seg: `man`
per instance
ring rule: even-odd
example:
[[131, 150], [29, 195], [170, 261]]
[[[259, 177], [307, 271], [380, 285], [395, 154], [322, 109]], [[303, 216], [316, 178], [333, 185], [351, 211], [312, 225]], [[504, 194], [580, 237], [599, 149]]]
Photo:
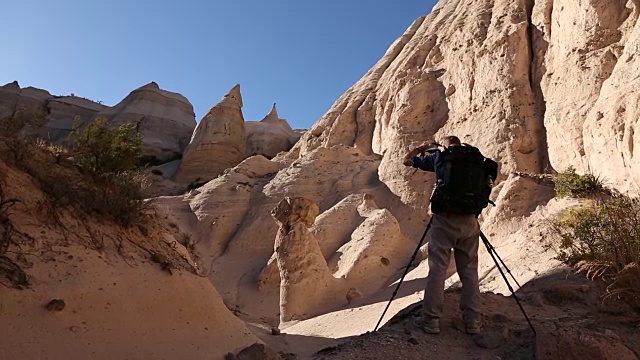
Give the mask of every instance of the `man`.
[[452, 177], [447, 174], [447, 166], [444, 155], [448, 148], [452, 150], [475, 150], [477, 154], [469, 152], [475, 156], [481, 156], [480, 152], [475, 148], [469, 146], [465, 149], [453, 148], [463, 146], [458, 138], [454, 136], [449, 136], [444, 139], [444, 146], [440, 146], [428, 155], [417, 155], [425, 152], [429, 146], [424, 144], [406, 154], [403, 164], [431, 172], [435, 172], [438, 183], [431, 199], [431, 208], [432, 216], [431, 227], [427, 235], [428, 259], [429, 270], [423, 303], [424, 329], [427, 333], [436, 334], [440, 332], [440, 318], [442, 313], [444, 297], [444, 283], [453, 248], [456, 266], [462, 285], [462, 292], [460, 302], [467, 334], [479, 334], [481, 325], [481, 306], [478, 275], [478, 253], [480, 229], [477, 218], [483, 206], [478, 206], [470, 213], [449, 207], [447, 202], [451, 197], [438, 195], [438, 186], [443, 183], [444, 179]]

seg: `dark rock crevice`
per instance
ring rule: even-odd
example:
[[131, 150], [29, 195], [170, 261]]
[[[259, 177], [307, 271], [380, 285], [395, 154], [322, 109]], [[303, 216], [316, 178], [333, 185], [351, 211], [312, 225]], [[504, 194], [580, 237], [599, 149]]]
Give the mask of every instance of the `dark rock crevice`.
[[544, 173], [553, 173], [549, 158], [547, 134], [547, 130], [545, 126], [546, 102], [544, 93], [541, 84], [543, 76], [546, 74], [545, 59], [549, 44], [545, 37], [544, 29], [548, 32], [546, 36], [550, 36], [550, 26], [548, 29], [546, 24], [550, 25], [550, 21], [553, 7], [553, 0], [550, 0], [544, 3], [545, 28], [541, 30], [534, 24], [532, 19], [534, 8], [536, 5], [536, 0], [524, 0], [527, 17], [528, 28], [527, 29], [527, 38], [530, 62], [528, 77], [529, 77], [529, 84], [533, 94], [534, 110], [534, 116], [536, 123], [536, 129], [538, 132], [536, 141], [539, 155], [539, 168]]

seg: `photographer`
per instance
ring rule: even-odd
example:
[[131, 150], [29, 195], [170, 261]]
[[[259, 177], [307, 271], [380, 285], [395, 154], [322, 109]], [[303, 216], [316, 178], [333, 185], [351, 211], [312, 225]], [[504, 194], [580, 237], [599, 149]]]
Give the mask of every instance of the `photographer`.
[[457, 136], [447, 136], [443, 144], [424, 144], [406, 154], [403, 160], [404, 165], [435, 173], [437, 181], [431, 200], [431, 228], [427, 235], [428, 259], [429, 270], [425, 292], [423, 307], [424, 320], [423, 327], [427, 333], [436, 334], [440, 332], [440, 318], [442, 314], [446, 272], [449, 265], [452, 249], [458, 274], [462, 284], [462, 292], [460, 303], [467, 334], [479, 334], [481, 326], [481, 306], [478, 275], [478, 254], [480, 227], [477, 218], [483, 208], [488, 205], [492, 183], [497, 175], [497, 163], [484, 157], [476, 147], [461, 143]]

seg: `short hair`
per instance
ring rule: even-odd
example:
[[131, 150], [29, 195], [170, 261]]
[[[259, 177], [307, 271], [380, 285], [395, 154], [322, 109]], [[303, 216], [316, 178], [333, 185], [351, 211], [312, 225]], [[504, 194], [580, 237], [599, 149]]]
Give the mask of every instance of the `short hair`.
[[444, 145], [447, 146], [460, 146], [461, 144], [461, 142], [459, 138], [455, 136], [446, 136], [444, 139]]

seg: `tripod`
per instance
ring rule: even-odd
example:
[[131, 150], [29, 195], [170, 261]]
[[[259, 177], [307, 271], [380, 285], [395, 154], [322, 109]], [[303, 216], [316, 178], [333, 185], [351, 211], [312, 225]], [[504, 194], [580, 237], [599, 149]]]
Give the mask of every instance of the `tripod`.
[[527, 321], [534, 334], [537, 335], [536, 331], [531, 322], [514, 291], [506, 276], [498, 263], [498, 259], [502, 265], [511, 276], [517, 285], [521, 287], [520, 285], [506, 265], [500, 257], [493, 246], [484, 234], [485, 233], [480, 232], [480, 236], [484, 244], [492, 258], [495, 264], [507, 285], [514, 298]]
[[[486, 248], [507, 285], [518, 305], [525, 317], [535, 336], [537, 334], [529, 318], [521, 304], [512, 287], [498, 262], [498, 259], [502, 265], [511, 276], [517, 285], [521, 287], [520, 285], [499, 255], [493, 246], [482, 232], [480, 232], [480, 236]], [[387, 311], [398, 291], [402, 283], [422, 244], [431, 226], [433, 216], [432, 216], [426, 228], [424, 233], [417, 246], [409, 262], [406, 267], [404, 272], [382, 314], [375, 327], [374, 332], [377, 330]]]
[[412, 256], [409, 262], [406, 267], [404, 272], [383, 312], [381, 317], [375, 327], [374, 332], [377, 330], [387, 311], [392, 302], [396, 295], [402, 283], [404, 278], [408, 272], [410, 267], [414, 260], [431, 226], [433, 220], [433, 216], [432, 216]]

